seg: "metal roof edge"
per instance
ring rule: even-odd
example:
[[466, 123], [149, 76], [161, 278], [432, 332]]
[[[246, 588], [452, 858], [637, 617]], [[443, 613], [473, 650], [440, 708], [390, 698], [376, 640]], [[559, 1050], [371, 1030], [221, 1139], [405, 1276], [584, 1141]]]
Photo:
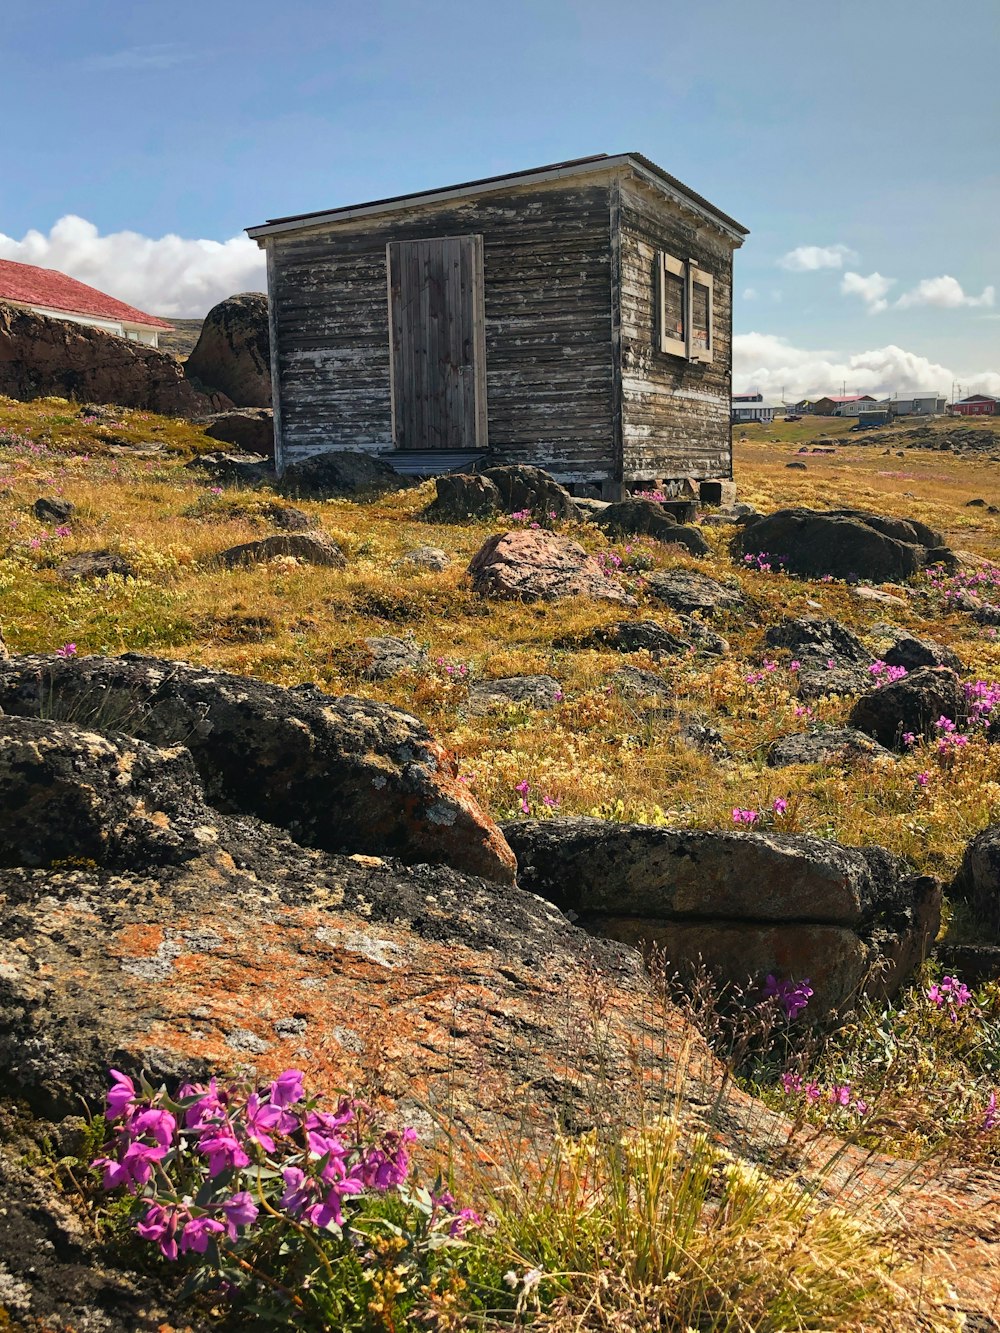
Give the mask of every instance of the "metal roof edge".
[[627, 164], [650, 183], [673, 199], [719, 225], [739, 246], [748, 233], [747, 229], [647, 158], [637, 152], [613, 155], [602, 154], [428, 191], [421, 191], [351, 206], [275, 219], [245, 229], [248, 236], [260, 244], [265, 237], [333, 223], [389, 213], [403, 208], [461, 198], [468, 198], [512, 188], [525, 181], [545, 182], [583, 174], [602, 174], [616, 171]]

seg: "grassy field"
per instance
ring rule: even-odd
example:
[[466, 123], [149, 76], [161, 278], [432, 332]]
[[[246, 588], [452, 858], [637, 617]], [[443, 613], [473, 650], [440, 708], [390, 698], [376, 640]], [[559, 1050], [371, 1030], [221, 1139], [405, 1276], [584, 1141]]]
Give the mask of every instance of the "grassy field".
[[[529, 782], [528, 808], [702, 827], [728, 827], [733, 806], [768, 809], [779, 796], [789, 802], [781, 827], [892, 848], [925, 870], [951, 874], [968, 837], [1000, 814], [1000, 752], [977, 741], [944, 766], [922, 751], [885, 766], [767, 768], [763, 755], [775, 736], [845, 719], [851, 700], [827, 696], [803, 714], [793, 676], [781, 666], [759, 685], [745, 680], [761, 662], [765, 625], [788, 615], [834, 615], [866, 637], [874, 659], [889, 641], [880, 626], [886, 619], [954, 646], [975, 678], [1000, 679], [1000, 642], [929, 594], [892, 609], [860, 603], [847, 588], [736, 568], [725, 529], [706, 529], [713, 553], [704, 561], [642, 539], [617, 546], [640, 604], [632, 616], [680, 625], [644, 592], [640, 566], [690, 566], [741, 583], [753, 611], [718, 622], [733, 649], [725, 658], [688, 657], [657, 665], [649, 656], [572, 646], [590, 631], [617, 618], [604, 604], [585, 602], [526, 605], [482, 601], [469, 590], [463, 572], [473, 552], [504, 522], [435, 526], [420, 519], [433, 484], [373, 501], [301, 502], [349, 557], [344, 572], [281, 562], [223, 573], [208, 566], [213, 554], [270, 530], [260, 511], [267, 495], [214, 488], [183, 462], [213, 444], [190, 425], [122, 411], [112, 423], [83, 422], [72, 406], [51, 400], [27, 405], [0, 400], [0, 519], [9, 536], [0, 567], [3, 634], [14, 652], [51, 651], [71, 641], [80, 653], [143, 652], [193, 661], [286, 684], [314, 681], [333, 693], [354, 692], [390, 701], [419, 715], [456, 752], [471, 790], [501, 819], [522, 806], [517, 784]], [[741, 498], [766, 510], [785, 504], [861, 505], [930, 522], [970, 556], [1000, 560], [1000, 519], [965, 502], [998, 494], [999, 465], [914, 449], [900, 459], [860, 445], [808, 457], [806, 470], [786, 470], [795, 443], [766, 441], [737, 444], [736, 472]], [[558, 678], [565, 698], [548, 714], [519, 707], [478, 718], [466, 707], [469, 680], [543, 671]], [[381, 683], [366, 680], [366, 636], [410, 635], [429, 650], [430, 669]], [[97, 548], [121, 550], [140, 576], [67, 586], [55, 569], [73, 551]], [[614, 673], [628, 663], [660, 672], [672, 698], [667, 702], [624, 695]], [[30, 505], [42, 494], [64, 494], [79, 513], [63, 536], [36, 521]], [[681, 732], [692, 717], [718, 728], [729, 754], [719, 759], [693, 748]], [[420, 543], [442, 546], [454, 559], [445, 572], [415, 573], [400, 560]], [[111, 441], [154, 441], [165, 447], [155, 459], [108, 452]], [[609, 548], [604, 536], [589, 524], [565, 530], [593, 552]]]

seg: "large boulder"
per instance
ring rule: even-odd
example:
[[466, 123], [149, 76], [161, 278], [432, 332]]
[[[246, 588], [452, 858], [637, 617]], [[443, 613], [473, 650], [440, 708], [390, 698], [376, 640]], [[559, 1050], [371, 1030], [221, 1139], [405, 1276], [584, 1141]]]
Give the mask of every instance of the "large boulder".
[[489, 467], [482, 474], [497, 487], [505, 513], [514, 513], [527, 511], [540, 518], [576, 520], [581, 516], [570, 493], [549, 474], [540, 468], [524, 464]]
[[484, 715], [496, 708], [507, 708], [518, 705], [535, 710], [547, 710], [553, 708], [562, 697], [559, 682], [550, 675], [541, 674], [489, 679], [477, 682], [469, 687], [469, 711], [475, 715]]
[[275, 534], [229, 548], [217, 554], [211, 563], [227, 568], [265, 563], [278, 557], [292, 558], [307, 564], [333, 568], [343, 568], [347, 562], [342, 550], [328, 535], [320, 531], [311, 532], [295, 531]]
[[952, 898], [967, 903], [977, 923], [990, 938], [1000, 941], [1000, 824], [992, 824], [979, 833], [967, 845], [960, 868], [951, 886], [950, 893]]
[[646, 587], [650, 595], [681, 613], [726, 611], [735, 609], [743, 605], [742, 594], [736, 589], [725, 586], [698, 571], [686, 569], [673, 569], [668, 571], [659, 571], [649, 574], [646, 579]]
[[682, 545], [693, 555], [706, 555], [711, 550], [704, 536], [697, 528], [678, 523], [674, 516], [659, 502], [643, 498], [630, 498], [609, 505], [593, 519], [611, 538], [616, 539], [639, 535], [646, 535], [661, 542]]
[[379, 455], [360, 451], [340, 450], [330, 450], [289, 463], [282, 478], [282, 489], [289, 494], [325, 498], [404, 489], [412, 482], [398, 473]]
[[85, 325], [46, 316], [0, 303], [0, 394], [26, 402], [39, 397], [54, 396], [190, 418], [199, 417], [232, 406], [225, 393], [201, 393], [186, 379], [179, 363], [167, 353]]
[[542, 530], [522, 529], [494, 535], [485, 542], [468, 566], [473, 588], [478, 594], [509, 600], [552, 600], [576, 596], [635, 605], [635, 601], [615, 578], [605, 573], [596, 557], [587, 555], [581, 546], [565, 537]]
[[897, 519], [858, 510], [815, 511], [807, 508], [788, 508], [750, 521], [742, 527], [737, 543], [741, 554], [767, 554], [780, 560], [789, 572], [812, 578], [828, 576], [854, 581], [864, 579], [879, 583], [908, 579], [930, 564], [951, 563], [952, 558], [940, 534], [917, 520]]
[[910, 733], [919, 738], [928, 738], [934, 734], [934, 724], [942, 717], [957, 724], [965, 719], [968, 709], [965, 693], [957, 675], [949, 667], [925, 667], [899, 680], [883, 685], [860, 698], [855, 704], [849, 718], [850, 725], [869, 735], [886, 747], [906, 750], [903, 735]]
[[488, 477], [481, 474], [449, 473], [435, 478], [436, 497], [423, 513], [427, 521], [448, 522], [460, 522], [477, 520], [492, 517], [503, 509], [503, 499], [497, 485]]
[[205, 318], [198, 340], [185, 365], [185, 372], [189, 378], [226, 395], [238, 408], [269, 408], [272, 404], [270, 365], [270, 346], [267, 297], [262, 292], [236, 294], [215, 305]]
[[811, 732], [791, 734], [777, 739], [770, 746], [767, 755], [767, 764], [772, 767], [781, 767], [799, 764], [845, 764], [860, 760], [891, 760], [894, 756], [865, 733], [850, 727], [826, 727]]
[[931, 666], [946, 666], [958, 672], [964, 669], [959, 657], [953, 650], [932, 640], [923, 640], [903, 634], [884, 654], [883, 658], [887, 665], [901, 667], [908, 672]]
[[252, 679], [142, 656], [65, 658], [26, 655], [0, 662], [0, 711], [23, 716], [61, 717], [126, 734], [160, 747], [183, 745], [190, 751], [210, 801], [222, 810], [252, 814], [289, 830], [301, 844], [337, 851], [395, 855], [408, 862], [441, 862], [506, 883], [514, 877], [514, 858], [498, 830], [458, 781], [456, 763], [416, 719], [390, 706], [348, 696], [333, 698], [310, 686], [291, 690]]
[[556, 818], [507, 824], [503, 829], [519, 860], [518, 884], [554, 903], [596, 934], [663, 950], [667, 963], [689, 973], [701, 961], [726, 981], [743, 985], [770, 972], [795, 980], [810, 979], [818, 1013], [847, 1008], [862, 991], [892, 995], [926, 955], [939, 925], [941, 895], [938, 881], [909, 875], [902, 863], [878, 847], [852, 849], [818, 838], [791, 835], [682, 831], [580, 818]]
[[204, 432], [208, 437], [233, 446], [242, 452], [262, 456], [272, 463], [274, 456], [274, 432], [273, 411], [268, 408], [246, 408], [215, 414], [203, 423]]
[[788, 650], [792, 660], [801, 663], [797, 678], [800, 696], [807, 699], [818, 698], [828, 694], [859, 694], [871, 687], [874, 679], [868, 669], [872, 662], [872, 655], [852, 631], [835, 620], [805, 617], [784, 620], [768, 628], [764, 637], [765, 647]]

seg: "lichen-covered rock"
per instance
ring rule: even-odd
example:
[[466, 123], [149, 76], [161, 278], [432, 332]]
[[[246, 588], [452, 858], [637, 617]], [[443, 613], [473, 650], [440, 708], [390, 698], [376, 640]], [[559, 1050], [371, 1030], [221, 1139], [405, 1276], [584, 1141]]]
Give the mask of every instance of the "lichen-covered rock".
[[994, 939], [1000, 939], [1000, 824], [993, 824], [984, 829], [974, 837], [966, 847], [960, 868], [951, 886], [950, 894], [953, 898], [968, 904], [978, 925]]
[[329, 450], [291, 463], [286, 467], [280, 486], [287, 494], [325, 498], [359, 495], [405, 489], [412, 484], [412, 480], [396, 472], [388, 462], [380, 456], [362, 451]]
[[208, 437], [236, 447], [243, 452], [260, 455], [273, 462], [274, 452], [274, 432], [273, 413], [271, 408], [243, 408], [215, 414], [203, 423], [204, 432]]
[[723, 585], [698, 571], [686, 569], [674, 569], [667, 571], [657, 571], [647, 576], [646, 583], [649, 594], [679, 612], [686, 613], [696, 612], [711, 613], [721, 610], [735, 609], [743, 604], [742, 594], [737, 590]]
[[371, 636], [364, 641], [369, 658], [363, 673], [371, 679], [386, 680], [405, 672], [422, 671], [428, 664], [428, 654], [426, 648], [411, 639], [403, 639], [392, 636]]
[[225, 393], [202, 394], [186, 379], [179, 363], [167, 353], [96, 328], [0, 303], [0, 394], [24, 401], [50, 396], [88, 400], [174, 416], [194, 418], [232, 406]]
[[943, 717], [957, 724], [965, 718], [967, 711], [966, 696], [957, 675], [949, 667], [926, 667], [911, 673], [900, 680], [883, 685], [860, 698], [853, 707], [849, 720], [850, 725], [864, 732], [886, 747], [903, 750], [908, 748], [902, 738], [907, 732], [922, 738], [934, 735], [934, 724]]
[[342, 550], [326, 533], [318, 532], [294, 532], [275, 534], [230, 548], [219, 553], [214, 559], [213, 563], [226, 568], [265, 563], [277, 557], [290, 557], [308, 564], [333, 568], [343, 568], [347, 562]]
[[868, 579], [878, 583], [906, 580], [931, 563], [954, 563], [951, 553], [943, 544], [942, 535], [915, 519], [904, 520], [857, 510], [816, 511], [806, 508], [789, 508], [752, 520], [743, 526], [737, 543], [740, 554], [767, 554], [780, 559], [789, 571], [808, 577], [830, 576], [845, 579]]
[[868, 669], [872, 662], [872, 655], [853, 632], [835, 620], [805, 617], [785, 620], [768, 628], [764, 637], [765, 647], [785, 649], [800, 665], [797, 678], [799, 694], [807, 700], [830, 694], [859, 694], [872, 687], [874, 679]]
[[574, 501], [567, 490], [542, 468], [524, 464], [489, 467], [482, 473], [498, 490], [503, 510], [507, 513], [528, 511], [547, 518], [574, 520], [580, 516]]
[[32, 506], [32, 510], [36, 518], [43, 523], [58, 525], [68, 524], [74, 516], [76, 509], [74, 504], [66, 499], [55, 496], [44, 496], [37, 499]]
[[945, 666], [957, 671], [963, 670], [962, 664], [956, 653], [949, 648], [931, 640], [921, 640], [904, 634], [882, 655], [887, 665], [901, 667], [910, 672], [926, 667]]
[[635, 601], [615, 578], [605, 573], [596, 557], [590, 556], [576, 543], [565, 537], [542, 530], [522, 529], [495, 535], [487, 540], [473, 558], [468, 568], [474, 591], [483, 596], [491, 596], [509, 600], [552, 600], [578, 596], [635, 606]]
[[233, 295], [214, 306], [205, 318], [196, 344], [185, 364], [185, 374], [203, 385], [222, 392], [239, 408], [270, 408], [272, 403], [270, 368], [270, 347], [267, 297], [263, 293], [252, 292]]
[[692, 651], [692, 644], [653, 619], [621, 622], [597, 629], [587, 636], [578, 640], [577, 646], [607, 646], [625, 653], [647, 651], [655, 658], [680, 655]]
[[499, 513], [503, 507], [503, 499], [497, 486], [490, 478], [481, 474], [452, 473], [439, 476], [435, 479], [436, 497], [424, 512], [424, 517], [434, 522], [461, 522], [487, 518]]
[[938, 881], [909, 875], [902, 863], [879, 847], [847, 848], [824, 839], [791, 835], [682, 831], [580, 818], [554, 818], [505, 824], [504, 831], [518, 858], [518, 883], [572, 913], [588, 930], [629, 943], [661, 947], [672, 965], [688, 971], [701, 960], [726, 980], [744, 986], [751, 976], [768, 972], [812, 980], [819, 1012], [848, 1007], [863, 989], [891, 995], [927, 954], [939, 924], [941, 895]]
[[849, 727], [830, 727], [810, 732], [793, 734], [776, 739], [768, 750], [767, 762], [770, 767], [781, 767], [797, 764], [843, 764], [863, 759], [893, 760], [893, 754], [860, 730]]
[[128, 560], [119, 553], [106, 550], [79, 552], [63, 560], [57, 568], [58, 575], [64, 582], [95, 580], [114, 575], [122, 577], [134, 577], [135, 570]]
[[540, 674], [483, 680], [471, 685], [469, 691], [469, 710], [473, 715], [485, 714], [498, 707], [507, 707], [518, 704], [534, 709], [544, 710], [551, 709], [562, 698], [559, 682], [550, 675]]
[[696, 528], [681, 524], [658, 502], [642, 498], [631, 498], [610, 505], [593, 520], [613, 539], [635, 535], [646, 535], [660, 542], [682, 545], [692, 554], [701, 556], [709, 553], [711, 549], [702, 533]]
[[10, 714], [69, 718], [99, 731], [122, 732], [159, 747], [185, 746], [191, 753], [210, 803], [225, 811], [249, 813], [289, 830], [300, 843], [336, 851], [395, 855], [408, 862], [441, 862], [506, 883], [513, 879], [514, 858], [498, 829], [457, 780], [455, 761], [416, 719], [390, 706], [349, 696], [333, 698], [309, 686], [293, 690], [182, 663], [128, 655], [121, 658], [20, 656], [0, 663], [0, 709]]
[[401, 559], [400, 563], [411, 566], [416, 569], [434, 572], [441, 572], [450, 567], [452, 559], [444, 549], [427, 545], [421, 545], [405, 553]]

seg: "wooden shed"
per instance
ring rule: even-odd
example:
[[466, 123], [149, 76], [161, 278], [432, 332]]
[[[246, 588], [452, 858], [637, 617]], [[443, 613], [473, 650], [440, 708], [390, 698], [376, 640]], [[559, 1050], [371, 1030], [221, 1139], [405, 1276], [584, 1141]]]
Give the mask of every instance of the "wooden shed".
[[325, 449], [377, 452], [400, 471], [423, 476], [503, 461], [543, 466], [573, 490], [595, 487], [608, 498], [645, 485], [680, 479], [729, 478], [732, 471], [730, 420], [732, 259], [747, 229], [640, 154], [602, 155], [370, 203], [278, 219], [247, 230], [267, 254], [277, 469]]

